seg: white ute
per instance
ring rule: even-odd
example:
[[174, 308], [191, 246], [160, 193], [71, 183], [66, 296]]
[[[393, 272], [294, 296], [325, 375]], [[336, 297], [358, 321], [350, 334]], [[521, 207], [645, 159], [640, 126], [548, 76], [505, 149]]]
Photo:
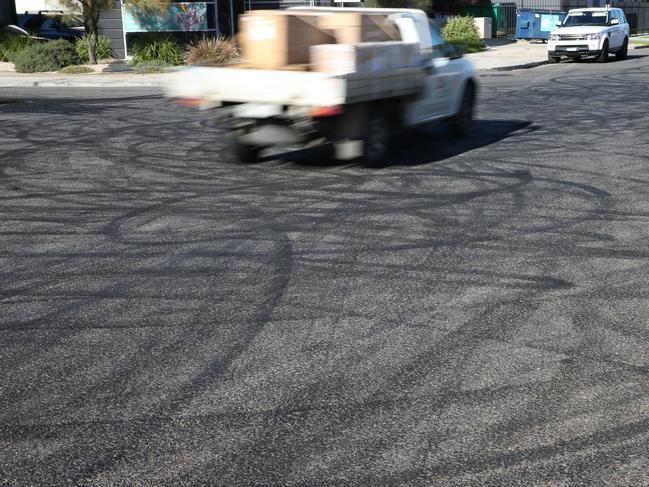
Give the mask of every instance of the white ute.
[[618, 60], [627, 58], [629, 35], [629, 26], [623, 11], [619, 8], [586, 8], [570, 10], [563, 22], [557, 22], [557, 29], [551, 32], [548, 42], [548, 62], [553, 63], [558, 63], [563, 55], [578, 61], [582, 56], [595, 56], [598, 62], [608, 62], [609, 53], [615, 53]]
[[303, 71], [238, 68], [234, 65], [227, 67], [191, 67], [176, 73], [176, 79], [165, 87], [167, 97], [205, 109], [213, 108], [232, 138], [234, 154], [240, 162], [252, 162], [258, 159], [262, 150], [275, 146], [301, 146], [318, 141], [333, 142], [337, 159], [362, 158], [368, 166], [385, 162], [391, 135], [396, 131], [437, 120], [446, 121], [452, 133], [463, 135], [468, 131], [472, 120], [477, 87], [474, 66], [453, 46], [443, 40], [439, 32], [423, 11], [408, 9], [296, 8], [294, 9], [304, 12], [355, 12], [387, 15], [398, 31], [402, 42], [418, 45], [419, 61], [413, 66], [384, 69], [370, 73], [354, 72], [343, 74]]

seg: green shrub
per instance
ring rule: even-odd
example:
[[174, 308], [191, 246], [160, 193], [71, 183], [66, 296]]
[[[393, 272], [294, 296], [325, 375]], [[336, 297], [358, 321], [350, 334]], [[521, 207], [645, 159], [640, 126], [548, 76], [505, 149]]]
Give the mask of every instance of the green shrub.
[[484, 46], [472, 16], [458, 17], [450, 18], [445, 26], [441, 30], [442, 36], [449, 42], [466, 46], [470, 52], [474, 52], [482, 50]]
[[132, 63], [135, 65], [145, 62], [158, 61], [170, 65], [178, 65], [183, 64], [185, 51], [183, 45], [177, 40], [170, 36], [165, 34], [150, 33], [139, 36], [135, 41], [131, 50], [133, 58]]
[[0, 34], [0, 61], [4, 62], [13, 61], [16, 55], [25, 48], [36, 43], [36, 41], [29, 37], [11, 33]]
[[161, 61], [142, 61], [134, 66], [134, 71], [140, 74], [157, 73], [168, 71], [175, 66]]
[[91, 68], [87, 66], [74, 65], [70, 65], [63, 68], [59, 71], [60, 73], [69, 74], [80, 74], [91, 73], [95, 71]]
[[40, 44], [36, 44], [25, 48], [16, 55], [14, 60], [17, 72], [24, 72], [29, 73], [34, 72], [57, 71], [66, 66], [80, 63], [73, 44], [63, 39]]
[[[97, 38], [96, 53], [96, 60], [112, 58], [113, 54], [109, 39], [103, 35], [99, 34]], [[87, 40], [87, 34], [85, 34], [81, 37], [76, 39], [75, 44], [75, 50], [80, 60], [84, 63], [88, 63], [89, 61], [88, 45]]]
[[239, 55], [237, 47], [231, 39], [219, 36], [215, 38], [211, 37], [203, 36], [192, 43], [188, 52], [186, 59], [187, 64], [203, 64], [207, 63], [222, 64], [237, 60]]

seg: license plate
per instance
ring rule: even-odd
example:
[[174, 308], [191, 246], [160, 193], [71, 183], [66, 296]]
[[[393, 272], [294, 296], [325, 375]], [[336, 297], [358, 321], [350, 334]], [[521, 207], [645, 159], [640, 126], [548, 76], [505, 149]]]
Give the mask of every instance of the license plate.
[[569, 47], [565, 50], [570, 51], [578, 51], [578, 48], [574, 47]]
[[236, 105], [234, 111], [235, 116], [241, 118], [267, 118], [276, 116], [282, 113], [282, 105], [253, 103], [244, 103], [246, 104]]

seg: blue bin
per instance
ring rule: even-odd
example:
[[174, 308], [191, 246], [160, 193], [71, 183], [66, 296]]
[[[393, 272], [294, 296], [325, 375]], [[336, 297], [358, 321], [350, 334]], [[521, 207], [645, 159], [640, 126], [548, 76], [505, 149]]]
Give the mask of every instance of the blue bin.
[[551, 31], [554, 30], [558, 21], [563, 21], [567, 14], [566, 12], [535, 10], [520, 10], [517, 12], [516, 25], [516, 39], [530, 39], [547, 40]]

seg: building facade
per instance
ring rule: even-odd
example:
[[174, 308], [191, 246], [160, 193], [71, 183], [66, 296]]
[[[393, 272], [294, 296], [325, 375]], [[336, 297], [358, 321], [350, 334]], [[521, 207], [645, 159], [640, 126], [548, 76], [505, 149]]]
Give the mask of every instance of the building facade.
[[122, 0], [116, 0], [111, 8], [102, 11], [99, 23], [100, 32], [110, 39], [113, 50], [120, 59], [128, 56], [130, 47], [135, 39], [140, 35], [147, 32], [168, 32], [184, 40], [201, 33], [213, 35], [230, 36], [236, 33], [238, 16], [248, 10], [287, 8], [291, 6], [332, 6], [336, 0], [207, 0], [198, 2], [186, 1], [172, 3], [168, 10], [155, 15], [141, 15]]

